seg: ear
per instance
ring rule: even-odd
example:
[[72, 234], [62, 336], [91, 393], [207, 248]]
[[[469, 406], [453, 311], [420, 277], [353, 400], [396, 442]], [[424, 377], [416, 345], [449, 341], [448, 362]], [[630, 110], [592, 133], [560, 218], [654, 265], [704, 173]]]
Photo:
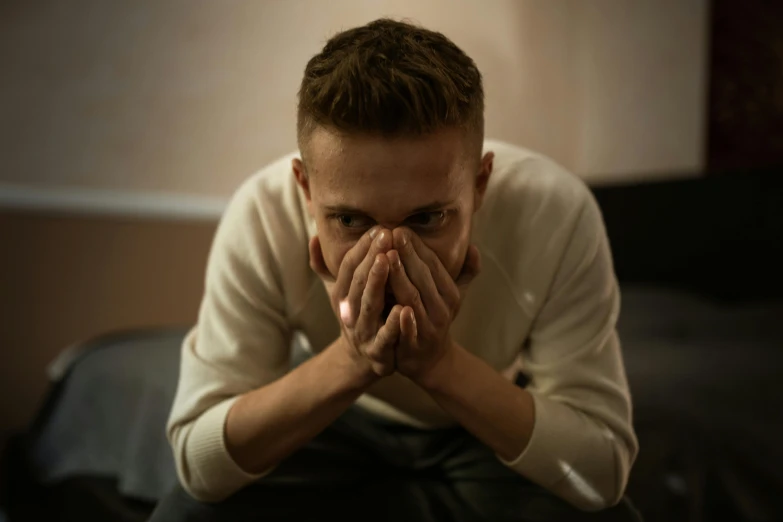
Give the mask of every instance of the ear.
[[295, 157], [292, 161], [292, 169], [298, 185], [300, 186], [305, 196], [308, 212], [310, 216], [314, 216], [310, 189], [309, 178], [306, 172], [305, 167], [301, 159]]
[[492, 152], [487, 152], [482, 158], [478, 174], [477, 174], [475, 182], [474, 199], [474, 212], [478, 210], [481, 206], [483, 199], [493, 167], [494, 153]]
[[306, 198], [307, 202], [310, 203], [311, 199], [309, 181], [304, 165], [301, 159], [295, 157], [292, 161], [292, 169], [295, 177], [298, 184], [302, 189]]

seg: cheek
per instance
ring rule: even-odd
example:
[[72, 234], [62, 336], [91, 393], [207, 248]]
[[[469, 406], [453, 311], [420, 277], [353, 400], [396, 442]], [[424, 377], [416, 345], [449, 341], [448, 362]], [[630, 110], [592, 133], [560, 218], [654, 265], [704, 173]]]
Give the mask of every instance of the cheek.
[[319, 227], [319, 238], [321, 242], [321, 248], [326, 266], [332, 276], [337, 277], [343, 259], [350, 249], [354, 246], [355, 242], [342, 239], [331, 234], [328, 229]]
[[434, 251], [448, 272], [452, 279], [456, 279], [459, 275], [463, 266], [470, 238], [470, 225], [469, 222], [455, 228], [455, 231], [447, 236], [433, 241], [425, 241], [428, 247]]

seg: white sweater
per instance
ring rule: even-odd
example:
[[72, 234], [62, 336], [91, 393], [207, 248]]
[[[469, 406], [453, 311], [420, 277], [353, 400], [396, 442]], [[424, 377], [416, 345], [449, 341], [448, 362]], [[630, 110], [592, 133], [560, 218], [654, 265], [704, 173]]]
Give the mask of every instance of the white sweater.
[[[632, 426], [632, 408], [616, 328], [620, 299], [604, 225], [597, 204], [583, 182], [543, 156], [504, 143], [487, 141], [484, 150], [495, 152], [494, 168], [482, 207], [474, 216], [473, 241], [481, 252], [483, 270], [473, 282], [450, 332], [454, 340], [511, 379], [519, 367], [532, 379], [528, 387], [535, 401], [535, 422], [531, 440], [523, 453], [506, 465], [581, 509], [598, 509], [619, 501], [639, 446]], [[228, 454], [224, 438], [225, 417], [238, 396], [277, 379], [289, 371], [289, 354], [293, 334], [304, 334], [313, 353], [321, 351], [340, 335], [324, 286], [309, 267], [308, 240], [317, 232], [292, 171], [290, 154], [249, 178], [235, 194], [219, 225], [208, 260], [205, 291], [197, 323], [184, 342], [178, 388], [167, 429], [182, 484], [191, 495], [202, 500], [221, 499], [260, 477], [244, 472]], [[410, 381], [396, 374], [384, 380], [383, 400], [365, 393], [356, 404], [386, 418], [424, 428], [455, 424], [436, 402]]]

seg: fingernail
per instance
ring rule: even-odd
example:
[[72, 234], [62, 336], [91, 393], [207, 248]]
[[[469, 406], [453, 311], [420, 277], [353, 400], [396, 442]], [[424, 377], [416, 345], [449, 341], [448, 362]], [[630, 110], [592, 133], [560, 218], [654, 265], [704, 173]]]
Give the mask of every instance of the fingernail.
[[385, 232], [382, 232], [377, 236], [376, 241], [378, 245], [382, 245], [384, 241], [385, 237]]
[[378, 233], [380, 229], [380, 227], [375, 227], [371, 229], [369, 233], [369, 237], [372, 239], [376, 238], [375, 237]]

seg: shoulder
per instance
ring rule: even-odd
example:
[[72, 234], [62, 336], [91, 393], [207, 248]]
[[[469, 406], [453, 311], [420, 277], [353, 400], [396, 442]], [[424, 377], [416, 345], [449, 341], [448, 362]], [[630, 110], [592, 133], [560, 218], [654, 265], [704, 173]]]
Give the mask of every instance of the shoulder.
[[298, 210], [295, 204], [291, 205], [296, 189], [292, 171], [291, 162], [298, 155], [293, 153], [282, 157], [265, 166], [248, 177], [241, 184], [234, 192], [222, 217], [223, 221], [255, 215], [262, 216], [279, 214], [280, 212], [289, 213]]
[[[290, 235], [307, 226], [305, 205], [295, 180], [292, 168], [292, 161], [299, 153], [290, 153], [274, 161], [248, 177], [234, 192], [221, 218], [221, 228], [240, 233], [252, 232], [254, 236], [261, 233], [267, 236], [273, 236], [279, 233]], [[303, 230], [306, 239], [306, 230]]]
[[597, 212], [597, 206], [589, 188], [582, 180], [545, 155], [503, 142], [488, 140], [485, 144], [485, 152], [495, 152], [493, 171], [482, 206], [476, 214], [474, 222], [474, 235], [484, 255], [506, 274], [506, 278], [518, 291], [529, 290], [531, 285], [545, 287], [550, 282], [586, 211], [592, 216]]
[[520, 147], [499, 141], [487, 140], [485, 144], [485, 151], [495, 152], [495, 157], [493, 171], [485, 200], [486, 209], [490, 214], [493, 210], [506, 212], [510, 210], [516, 211], [521, 218], [530, 217], [542, 212], [550, 214], [562, 214], [565, 219], [571, 214], [574, 208], [584, 204], [592, 197], [590, 190], [582, 180], [545, 155]]
[[291, 162], [299, 153], [291, 153], [276, 160], [248, 177], [234, 192], [221, 218], [212, 246], [213, 255], [233, 257], [250, 265], [265, 265], [268, 269], [287, 265], [280, 261], [288, 256], [301, 257], [302, 251], [306, 253], [310, 226], [303, 198], [294, 179]]

